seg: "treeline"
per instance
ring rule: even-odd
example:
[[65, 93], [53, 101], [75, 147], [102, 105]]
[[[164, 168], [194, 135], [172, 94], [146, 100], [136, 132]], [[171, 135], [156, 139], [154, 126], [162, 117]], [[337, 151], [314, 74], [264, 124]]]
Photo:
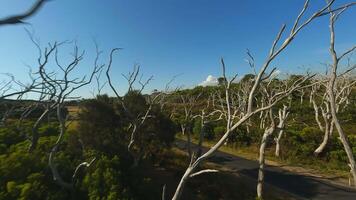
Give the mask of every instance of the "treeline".
[[[273, 108], [278, 114], [278, 110], [287, 104], [289, 115], [285, 122], [284, 132], [283, 136], [280, 140], [280, 149], [279, 159], [296, 164], [300, 164], [317, 165], [321, 163], [328, 169], [335, 169], [348, 171], [349, 167], [345, 164], [348, 160], [335, 128], [331, 133], [328, 143], [325, 148], [320, 154], [316, 154], [315, 151], [323, 141], [324, 133], [319, 127], [316, 120], [316, 112], [310, 99], [312, 91], [311, 87], [296, 91], [287, 99], [281, 102]], [[209, 86], [205, 87], [199, 86], [192, 89], [177, 91], [168, 96], [165, 106], [165, 112], [170, 113], [173, 121], [179, 126], [185, 126], [184, 131], [180, 130], [181, 137], [188, 139], [189, 134], [195, 142], [200, 142], [202, 134], [204, 141], [212, 142], [222, 137], [226, 130], [226, 120], [220, 117], [220, 113], [216, 112], [212, 115], [208, 115], [214, 112], [213, 100], [217, 105], [218, 99], [214, 100], [212, 96], [218, 94], [222, 94], [221, 98], [225, 98], [223, 95], [225, 89], [223, 83], [216, 86]], [[266, 126], [266, 122], [264, 114], [260, 114], [251, 118], [248, 122], [237, 129], [229, 136], [225, 145], [238, 149], [252, 147], [249, 149], [257, 149], [260, 145], [264, 130]], [[346, 98], [348, 102], [344, 105], [339, 114], [340, 119], [354, 153], [356, 156], [356, 88], [352, 87]], [[253, 79], [254, 75], [248, 74], [243, 77], [239, 82], [231, 84], [231, 91], [243, 91], [244, 84]], [[276, 141], [280, 132], [276, 132], [268, 139], [267, 146], [270, 155], [275, 156]], [[326, 90], [318, 90], [316, 100], [318, 105], [324, 103], [322, 98]], [[207, 114], [205, 120], [202, 124], [202, 109]], [[255, 106], [258, 106], [261, 95], [257, 94]], [[291, 81], [299, 77], [298, 75], [291, 75], [289, 78]], [[185, 111], [186, 109], [190, 109], [191, 115], [187, 117]], [[323, 120], [320, 112], [318, 117]], [[277, 79], [275, 85], [279, 84]]]

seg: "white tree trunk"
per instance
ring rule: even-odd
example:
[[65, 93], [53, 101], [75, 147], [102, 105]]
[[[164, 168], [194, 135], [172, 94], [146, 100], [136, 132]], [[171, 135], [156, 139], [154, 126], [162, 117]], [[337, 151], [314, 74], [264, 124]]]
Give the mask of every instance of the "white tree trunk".
[[[335, 98], [335, 93], [334, 89], [337, 76], [337, 70], [339, 62], [342, 57], [342, 56], [346, 55], [347, 51], [340, 57], [337, 56], [335, 49], [335, 35], [334, 24], [336, 20], [338, 15], [334, 14], [336, 13], [331, 12], [330, 17], [330, 23], [329, 27], [330, 29], [330, 53], [333, 62], [331, 66], [330, 81], [329, 81], [327, 90], [329, 98], [330, 103], [330, 107], [332, 118], [334, 122], [336, 128], [339, 134], [339, 137], [343, 145], [349, 161], [350, 171], [353, 177], [354, 181], [354, 185], [356, 188], [356, 165], [353, 153], [348, 141], [347, 137], [344, 132], [340, 124], [339, 120], [337, 116], [337, 106]], [[353, 47], [348, 53], [352, 52], [353, 51], [355, 47]]]
[[180, 181], [176, 189], [176, 191], [173, 197], [172, 196], [172, 200], [176, 200], [180, 199], [180, 198], [182, 194], [182, 192], [187, 181], [187, 180], [192, 172], [193, 168], [192, 167], [188, 167], [185, 172]]
[[323, 152], [325, 148], [328, 143], [330, 135], [330, 126], [334, 126], [333, 125], [329, 123], [333, 123], [329, 120], [330, 121], [326, 122], [324, 131], [324, 135], [323, 140], [321, 144], [319, 146], [314, 152], [314, 153], [316, 156]]
[[333, 104], [331, 107], [332, 115], [334, 119], [335, 126], [339, 134], [339, 137], [343, 145], [349, 161], [350, 171], [351, 175], [352, 174], [354, 182], [354, 187], [356, 187], [356, 165], [352, 149], [349, 144], [346, 136], [340, 124], [338, 118], [337, 120], [336, 110]]
[[268, 137], [268, 134], [266, 133], [264, 133], [262, 139], [259, 152], [259, 169], [258, 173], [257, 188], [257, 197], [260, 199], [262, 199], [263, 192], [264, 174], [265, 159], [265, 155], [266, 141]]
[[276, 157], [280, 157], [280, 141], [283, 135], [284, 131], [285, 130], [280, 130], [278, 136], [275, 141], [276, 141], [276, 145], [275, 154]]
[[279, 109], [279, 122], [278, 127], [280, 130], [277, 138], [275, 138], [276, 146], [275, 152], [275, 156], [278, 157], [280, 156], [280, 141], [282, 138], [284, 132], [285, 124], [285, 123], [290, 112], [289, 109], [291, 105], [291, 101], [289, 105], [290, 106], [283, 105], [283, 109]]
[[[188, 131], [186, 125], [181, 125], [182, 136], [183, 135], [185, 135], [186, 133], [187, 141], [187, 150], [189, 157], [190, 160], [192, 156], [191, 145], [191, 136], [190, 131], [189, 129]], [[186, 132], [187, 129], [187, 133]]]

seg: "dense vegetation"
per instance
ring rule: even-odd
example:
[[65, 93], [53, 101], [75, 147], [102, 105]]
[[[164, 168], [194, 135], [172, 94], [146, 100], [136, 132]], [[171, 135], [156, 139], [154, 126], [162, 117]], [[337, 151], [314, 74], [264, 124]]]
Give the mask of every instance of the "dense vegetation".
[[[338, 170], [348, 171], [347, 160], [346, 154], [335, 129], [325, 150], [319, 155], [314, 155], [314, 150], [319, 146], [323, 139], [323, 132], [319, 129], [315, 119], [315, 115], [313, 107], [309, 100], [309, 96], [305, 95], [301, 104], [301, 93], [296, 91], [291, 99], [290, 115], [286, 123], [285, 133], [281, 141], [281, 155], [279, 159], [293, 164], [314, 166], [321, 170], [335, 169]], [[237, 130], [229, 137], [226, 145], [234, 149], [241, 149], [258, 154], [257, 149], [259, 146], [264, 129], [261, 129], [259, 116], [255, 116], [249, 123], [249, 133], [247, 130], [246, 124]], [[216, 87], [197, 87], [193, 89], [185, 90], [174, 93], [170, 98], [172, 104], [167, 106], [167, 111], [171, 111], [176, 106], [174, 119], [177, 123], [181, 123], [183, 118], [183, 113], [178, 111], [184, 108], [178, 96], [200, 96], [193, 106], [193, 113], [198, 114], [206, 107], [206, 102], [210, 94], [223, 91], [222, 85]], [[195, 118], [190, 121], [191, 133], [195, 140], [198, 141], [201, 133], [204, 134], [204, 140], [210, 142], [215, 141], [220, 138], [226, 129], [226, 122], [223, 120], [209, 122], [205, 124], [203, 132], [201, 131], [202, 127], [200, 118]], [[353, 88], [349, 100], [349, 104], [339, 114], [341, 120], [345, 130], [348, 135], [348, 140], [353, 148], [353, 151], [356, 156], [356, 88]], [[268, 141], [268, 149], [269, 155], [273, 156], [277, 131], [274, 136]], [[289, 100], [285, 100], [275, 107], [276, 110], [284, 104], [289, 104]], [[248, 79], [250, 75], [247, 75], [240, 81], [243, 82]], [[241, 84], [235, 84], [233, 87], [239, 88]], [[180, 135], [181, 139], [187, 136]], [[311, 93], [308, 89], [305, 93]]]
[[[205, 141], [214, 141], [222, 136], [226, 128], [224, 120], [209, 121], [202, 128], [201, 118], [195, 118], [188, 122], [184, 121], [184, 105], [181, 101], [181, 96], [197, 96], [196, 100], [192, 106], [192, 113], [197, 114], [206, 107], [210, 95], [223, 90], [223, 86], [202, 87], [174, 92], [164, 96], [164, 104], [154, 104], [147, 122], [139, 129], [134, 148], [130, 152], [127, 146], [130, 141], [131, 119], [125, 110], [129, 108], [131, 115], [138, 116], [148, 109], [147, 97], [135, 91], [129, 91], [120, 102], [114, 98], [103, 95], [98, 96], [94, 99], [82, 100], [78, 105], [76, 118], [69, 126], [65, 135], [65, 142], [61, 145], [56, 161], [65, 180], [73, 180], [73, 190], [62, 189], [54, 182], [48, 164], [48, 154], [57, 139], [59, 127], [54, 114], [50, 114], [47, 121], [43, 123], [39, 129], [40, 137], [38, 145], [34, 152], [28, 153], [29, 142], [27, 140], [34, 122], [41, 110], [34, 112], [24, 120], [20, 127], [16, 119], [20, 113], [13, 112], [0, 129], [0, 185], [1, 189], [0, 199], [134, 199], [155, 199], [160, 195], [161, 185], [147, 177], [147, 170], [153, 167], [172, 162], [166, 155], [172, 144], [175, 134], [180, 132], [179, 126], [183, 123], [188, 123], [188, 132], [192, 134], [193, 139], [197, 141], [203, 132]], [[340, 142], [337, 138], [337, 134], [333, 133], [325, 151], [316, 157], [313, 153], [321, 141], [323, 133], [319, 130], [315, 121], [314, 111], [306, 96], [302, 104], [297, 91], [291, 101], [291, 114], [281, 144], [282, 151], [279, 159], [294, 163], [311, 165], [316, 164], [329, 169], [348, 170], [346, 166], [347, 158]], [[259, 145], [263, 131], [260, 127], [260, 117], [253, 117], [249, 123], [249, 133], [245, 125], [237, 130], [229, 137], [226, 145], [234, 149], [256, 149]], [[345, 125], [345, 129], [348, 134], [349, 141], [356, 155], [355, 119], [356, 115], [356, 94], [352, 91], [349, 104], [340, 114], [340, 118]], [[71, 177], [76, 166], [83, 161], [89, 161], [94, 158], [96, 159], [90, 167], [80, 169], [79, 175], [75, 179]], [[274, 148], [274, 139], [269, 139], [268, 146], [271, 156]], [[9, 107], [17, 105], [15, 100], [2, 105]], [[232, 86], [238, 88], [244, 80]], [[62, 111], [68, 116], [68, 111]]]
[[[0, 199], [121, 199], [148, 199], [156, 197], [160, 192], [162, 186], [155, 187], [156, 191], [149, 191], [151, 181], [145, 179], [145, 170], [157, 163], [162, 162], [162, 155], [170, 146], [174, 139], [175, 125], [162, 113], [158, 109], [154, 108], [151, 114], [152, 120], [140, 130], [140, 137], [136, 138], [137, 142], [135, 149], [140, 155], [139, 164], [134, 166], [134, 158], [127, 148], [129, 133], [129, 122], [120, 104], [115, 104], [113, 99], [104, 95], [90, 100], [86, 100], [80, 103], [79, 119], [72, 124], [65, 136], [65, 141], [60, 147], [60, 152], [57, 156], [56, 161], [61, 173], [65, 180], [71, 180], [73, 171], [80, 162], [94, 158], [96, 159], [92, 166], [81, 172], [78, 177], [73, 181], [74, 187], [72, 191], [60, 188], [53, 180], [48, 164], [48, 154], [57, 139], [58, 131], [58, 122], [45, 122], [39, 129], [40, 137], [38, 145], [34, 152], [28, 153], [29, 143], [26, 138], [30, 136], [33, 121], [29, 118], [24, 121], [20, 132], [15, 122], [10, 121], [0, 129], [0, 189]], [[146, 104], [144, 96], [133, 92], [125, 96], [126, 101], [131, 102], [127, 106], [134, 106], [136, 112], [143, 112]], [[142, 106], [137, 108], [137, 103]]]

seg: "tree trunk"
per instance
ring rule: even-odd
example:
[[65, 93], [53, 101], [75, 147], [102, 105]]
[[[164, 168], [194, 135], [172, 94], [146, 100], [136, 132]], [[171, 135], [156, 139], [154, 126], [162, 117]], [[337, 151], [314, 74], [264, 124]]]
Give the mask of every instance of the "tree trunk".
[[185, 172], [180, 181], [176, 189], [174, 196], [173, 195], [172, 200], [176, 200], [180, 199], [181, 196], [185, 185], [193, 169], [192, 167], [188, 167]]
[[[185, 135], [186, 133], [187, 141], [187, 151], [189, 156], [189, 160], [192, 156], [191, 145], [191, 136], [189, 128], [187, 128], [187, 125], [181, 125], [182, 136], [183, 135]], [[187, 130], [187, 133], [186, 132]]]
[[276, 141], [276, 145], [275, 154], [276, 157], [280, 157], [280, 141], [283, 135], [284, 131], [285, 130], [280, 130], [278, 136], [275, 141]]
[[270, 134], [267, 132], [266, 131], [263, 135], [260, 147], [259, 156], [259, 166], [257, 188], [257, 197], [262, 200], [263, 194], [264, 174], [265, 158], [265, 153], [266, 143], [268, 138]]
[[318, 156], [319, 154], [323, 152], [325, 148], [328, 143], [329, 138], [330, 134], [330, 129], [329, 129], [331, 125], [328, 123], [332, 123], [330, 121], [328, 122], [326, 122], [325, 127], [323, 140], [321, 144], [319, 146], [314, 152], [314, 155]]
[[59, 147], [62, 142], [65, 133], [66, 127], [65, 120], [62, 115], [61, 110], [61, 105], [57, 105], [57, 117], [59, 122], [59, 126], [60, 132], [56, 142], [54, 146], [53, 146], [49, 155], [48, 164], [52, 173], [53, 179], [58, 185], [66, 189], [72, 190], [73, 189], [73, 185], [72, 183], [68, 183], [63, 180], [57, 168], [57, 166], [55, 162], [54, 161], [55, 154], [57, 153]]
[[333, 64], [332, 62], [331, 68], [330, 79], [328, 85], [327, 90], [329, 97], [330, 103], [330, 107], [332, 118], [339, 135], [339, 137], [343, 145], [348, 158], [349, 162], [350, 171], [353, 177], [354, 181], [354, 187], [356, 187], [356, 165], [353, 153], [348, 141], [347, 137], [344, 132], [341, 126], [337, 116], [337, 107], [336, 103], [334, 90], [335, 86], [335, 82], [337, 77], [337, 70], [340, 58], [338, 58], [335, 49], [335, 35], [334, 24], [336, 19], [336, 15], [332, 12], [330, 15], [330, 27], [329, 25], [330, 31], [330, 54], [332, 58]]
[[[346, 152], [347, 156], [349, 160], [350, 171], [353, 177], [354, 183], [354, 187], [356, 187], [356, 165], [353, 153], [351, 148], [348, 142], [347, 137], [344, 132], [340, 124], [338, 118], [337, 120], [336, 110], [333, 103], [332, 102], [331, 111], [332, 115], [334, 119], [335, 126], [339, 134], [340, 139], [343, 145]], [[334, 101], [335, 100], [333, 96], [332, 101]]]
[[50, 110], [48, 107], [41, 115], [37, 120], [33, 126], [32, 129], [32, 136], [31, 143], [29, 147], [29, 150], [27, 151], [31, 152], [36, 148], [39, 136], [38, 135], [38, 131], [39, 125], [40, 125], [42, 121], [45, 117], [50, 111]]

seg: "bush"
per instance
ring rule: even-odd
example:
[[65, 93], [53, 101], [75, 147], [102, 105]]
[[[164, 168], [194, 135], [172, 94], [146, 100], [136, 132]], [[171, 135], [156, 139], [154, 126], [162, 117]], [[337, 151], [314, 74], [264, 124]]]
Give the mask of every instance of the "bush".
[[[131, 123], [136, 120], [136, 116], [143, 116], [148, 108], [145, 98], [134, 90], [124, 96], [125, 108], [123, 108], [122, 104], [114, 104], [115, 101], [106, 95], [100, 96], [95, 99], [89, 100], [81, 104], [81, 111], [79, 115], [80, 122], [79, 120], [78, 136], [73, 136], [75, 140], [82, 140], [86, 147], [106, 154], [111, 156], [118, 155], [128, 155], [127, 148], [130, 140], [132, 128]], [[174, 140], [174, 136], [176, 132], [176, 128], [173, 122], [161, 112], [158, 106], [153, 106], [149, 116], [143, 125], [136, 132], [133, 150], [137, 151], [145, 157], [149, 159], [154, 155], [169, 147]]]
[[216, 137], [220, 137], [225, 133], [226, 129], [224, 126], [218, 126], [213, 128], [215, 129], [213, 130]]
[[118, 156], [114, 156], [112, 159], [106, 156], [101, 156], [95, 163], [95, 164], [86, 174], [83, 180], [81, 188], [82, 192], [87, 195], [87, 199], [93, 200], [102, 199], [112, 200], [121, 199], [128, 199], [125, 188], [122, 184], [123, 179], [121, 173], [119, 169], [121, 168], [120, 164], [120, 160]]

